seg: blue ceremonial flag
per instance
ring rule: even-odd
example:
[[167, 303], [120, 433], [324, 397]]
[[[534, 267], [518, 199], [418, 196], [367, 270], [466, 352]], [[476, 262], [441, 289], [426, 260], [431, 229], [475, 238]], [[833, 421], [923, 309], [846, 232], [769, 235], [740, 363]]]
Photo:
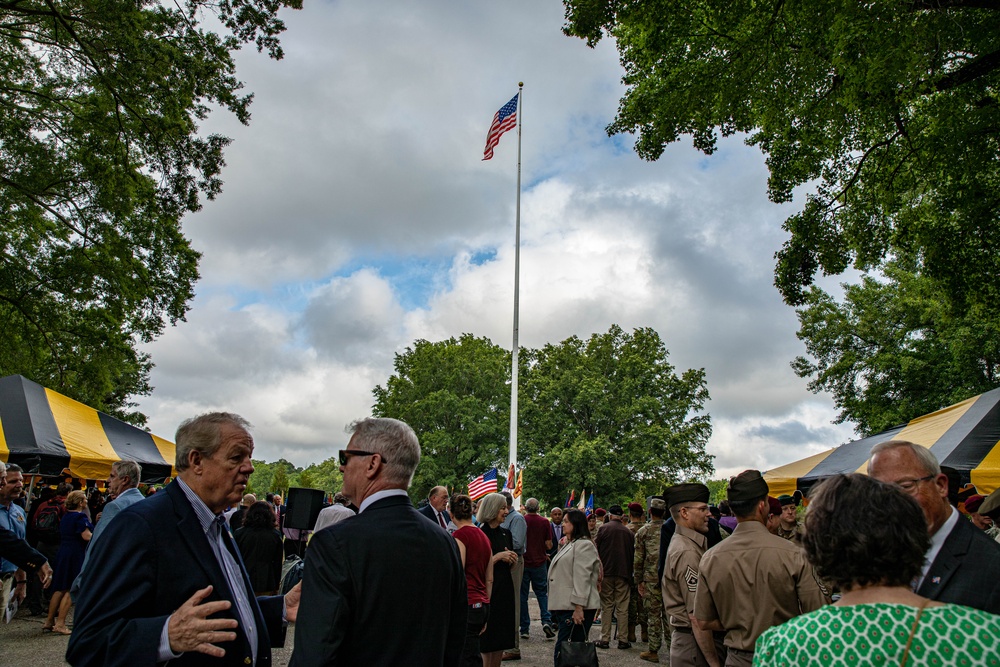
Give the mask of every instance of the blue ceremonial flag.
[[594, 496], [593, 491], [588, 499], [586, 507], [586, 511], [587, 515], [591, 514], [594, 509]]
[[489, 129], [483, 160], [490, 160], [493, 156], [493, 149], [498, 145], [501, 135], [507, 131], [514, 128], [516, 124], [517, 109], [519, 92], [507, 103], [500, 108], [496, 113]]

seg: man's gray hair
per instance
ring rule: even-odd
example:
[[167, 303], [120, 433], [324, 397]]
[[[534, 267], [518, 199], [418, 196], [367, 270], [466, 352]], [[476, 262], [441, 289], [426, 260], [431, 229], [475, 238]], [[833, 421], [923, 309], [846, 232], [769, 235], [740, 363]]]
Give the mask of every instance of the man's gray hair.
[[138, 486], [141, 478], [141, 467], [137, 462], [128, 460], [122, 460], [112, 463], [112, 468], [120, 478], [125, 477], [129, 478], [129, 484], [127, 488], [134, 488]]
[[871, 476], [872, 461], [876, 454], [892, 449], [903, 448], [908, 448], [917, 458], [926, 475], [938, 475], [942, 473], [940, 465], [936, 458], [929, 448], [904, 440], [891, 440], [879, 443], [872, 447], [867, 464], [867, 474]]
[[218, 449], [222, 441], [221, 436], [222, 426], [231, 425], [249, 433], [252, 424], [237, 414], [224, 412], [214, 412], [200, 415], [185, 421], [179, 426], [175, 436], [176, 449], [175, 454], [175, 467], [178, 472], [186, 470], [189, 466], [188, 460], [190, 452], [195, 451], [199, 452], [205, 457], [211, 457]]
[[479, 504], [477, 512], [477, 519], [480, 524], [487, 524], [497, 518], [501, 508], [507, 507], [506, 499], [499, 493], [490, 493], [479, 500]]
[[443, 486], [436, 486], [432, 487], [427, 496], [428, 500], [439, 494], [443, 492], [447, 495], [447, 488]]
[[535, 498], [529, 498], [525, 504], [525, 508], [527, 512], [532, 513], [537, 513], [539, 509], [539, 501]]
[[405, 490], [409, 487], [420, 458], [420, 446], [416, 435], [412, 428], [402, 421], [390, 418], [376, 418], [371, 417], [351, 422], [346, 431], [358, 438], [356, 444], [359, 449], [381, 454], [385, 468], [384, 477], [387, 482]]

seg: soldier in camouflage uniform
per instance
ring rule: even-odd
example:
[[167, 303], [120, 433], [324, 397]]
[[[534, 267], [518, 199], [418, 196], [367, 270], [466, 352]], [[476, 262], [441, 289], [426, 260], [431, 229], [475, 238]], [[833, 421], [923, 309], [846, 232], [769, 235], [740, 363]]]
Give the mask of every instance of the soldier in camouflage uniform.
[[[641, 626], [641, 637], [643, 642], [648, 641], [647, 632], [647, 622], [645, 610], [635, 582], [631, 584], [628, 625], [628, 642], [636, 642], [635, 626]], [[644, 512], [641, 504], [631, 502], [628, 506], [630, 522], [626, 526], [632, 531], [633, 535], [637, 535], [639, 529], [646, 525]]]
[[[661, 531], [664, 521], [666, 506], [664, 499], [654, 497], [650, 502], [651, 521], [638, 530], [636, 536], [634, 566], [635, 582], [642, 597], [648, 625], [648, 650], [641, 653], [639, 658], [652, 662], [659, 663], [658, 653], [664, 641], [664, 623], [663, 602], [658, 574], [658, 561]], [[670, 635], [666, 632], [666, 644], [669, 649]]]

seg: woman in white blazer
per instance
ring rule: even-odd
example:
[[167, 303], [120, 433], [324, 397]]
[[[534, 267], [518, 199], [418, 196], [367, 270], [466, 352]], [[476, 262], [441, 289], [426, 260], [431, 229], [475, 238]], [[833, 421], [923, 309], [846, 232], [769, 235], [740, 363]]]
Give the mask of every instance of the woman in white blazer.
[[[554, 653], [554, 662], [558, 665], [562, 642], [572, 637], [577, 641], [586, 641], [600, 603], [599, 589], [602, 570], [598, 552], [592, 541], [585, 514], [581, 511], [574, 509], [566, 512], [563, 519], [563, 533], [566, 543], [558, 552], [550, 563], [548, 573], [548, 608], [558, 629]], [[577, 626], [582, 626], [582, 638]]]

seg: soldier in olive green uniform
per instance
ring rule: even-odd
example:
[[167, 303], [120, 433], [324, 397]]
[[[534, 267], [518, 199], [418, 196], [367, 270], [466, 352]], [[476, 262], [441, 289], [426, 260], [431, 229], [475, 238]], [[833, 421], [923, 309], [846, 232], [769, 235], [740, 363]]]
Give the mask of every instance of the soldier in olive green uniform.
[[670, 647], [669, 662], [672, 667], [697, 667], [718, 666], [725, 658], [725, 649], [722, 643], [722, 632], [717, 636], [693, 622], [700, 562], [708, 546], [709, 515], [707, 502], [710, 496], [709, 490], [704, 484], [688, 483], [667, 488], [666, 495], [676, 529], [669, 543], [662, 581], [662, 595], [665, 612], [668, 616], [673, 635]]
[[790, 495], [784, 494], [777, 497], [777, 499], [781, 507], [781, 511], [778, 528], [775, 534], [782, 538], [793, 542], [797, 545], [801, 545], [801, 540], [804, 533], [804, 523], [797, 518], [797, 509], [794, 498]]
[[818, 585], [814, 570], [806, 561], [803, 551], [797, 545], [769, 533], [764, 524], [769, 513], [768, 486], [758, 470], [748, 470], [731, 479], [728, 488], [728, 501], [739, 523], [732, 536], [706, 552], [701, 558], [695, 603], [695, 617], [700, 627], [707, 630], [722, 630], [726, 631], [727, 667], [749, 667], [752, 662], [755, 642], [764, 631], [802, 613], [814, 611], [828, 602]]
[[[628, 642], [636, 642], [635, 626], [641, 626], [641, 637], [643, 642], [648, 641], [647, 626], [647, 617], [636, 584], [631, 584], [628, 625]], [[641, 504], [631, 502], [628, 506], [630, 522], [626, 526], [632, 531], [633, 535], [637, 535], [639, 529], [646, 525], [644, 512]]]
[[634, 566], [635, 583], [641, 598], [647, 621], [649, 649], [640, 654], [640, 658], [652, 662], [659, 662], [658, 653], [661, 647], [663, 634], [663, 603], [659, 581], [657, 575], [660, 535], [663, 524], [666, 505], [664, 499], [653, 497], [650, 502], [651, 521], [640, 528], [636, 535]]

